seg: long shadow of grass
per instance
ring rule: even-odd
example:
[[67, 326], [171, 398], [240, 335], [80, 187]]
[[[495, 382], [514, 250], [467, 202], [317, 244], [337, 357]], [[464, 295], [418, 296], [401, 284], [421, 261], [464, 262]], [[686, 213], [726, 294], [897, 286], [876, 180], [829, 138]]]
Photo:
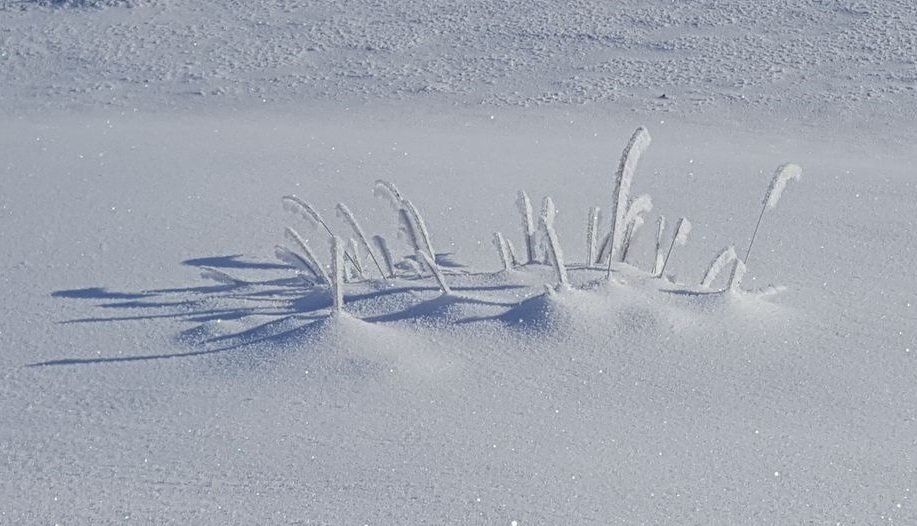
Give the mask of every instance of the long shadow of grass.
[[[262, 344], [280, 345], [300, 340], [317, 321], [326, 318], [330, 312], [331, 294], [327, 286], [314, 286], [294, 277], [274, 278], [248, 281], [239, 279], [213, 285], [180, 287], [137, 291], [118, 291], [103, 287], [92, 287], [54, 291], [52, 297], [70, 300], [93, 300], [95, 309], [128, 311], [132, 314], [104, 316], [89, 316], [61, 321], [62, 324], [105, 323], [171, 319], [195, 325], [175, 335], [175, 342], [193, 348], [184, 352], [129, 356], [60, 359], [31, 364], [30, 367], [124, 363], [210, 355]], [[386, 323], [416, 320], [426, 322], [438, 320], [456, 321], [455, 310], [465, 305], [484, 305], [500, 308], [511, 308], [511, 303], [471, 298], [459, 294], [424, 300], [393, 312], [364, 316], [363, 320], [370, 323]], [[422, 282], [405, 285], [381, 285], [345, 294], [345, 303], [356, 304], [361, 302], [386, 304], [386, 297], [434, 293], [438, 288]], [[183, 264], [202, 268], [224, 268], [263, 272], [290, 271], [286, 266], [247, 260], [238, 255], [186, 259]], [[520, 285], [491, 285], [456, 286], [453, 291], [460, 293], [503, 291], [524, 287]], [[213, 325], [232, 320], [246, 326], [232, 332], [214, 334]]]

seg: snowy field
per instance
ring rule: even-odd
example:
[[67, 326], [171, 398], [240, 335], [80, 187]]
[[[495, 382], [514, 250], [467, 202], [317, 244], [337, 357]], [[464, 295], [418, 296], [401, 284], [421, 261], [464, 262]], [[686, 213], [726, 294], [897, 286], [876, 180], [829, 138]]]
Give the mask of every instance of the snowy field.
[[[488, 524], [917, 524], [917, 159], [917, 7], [905, 1], [469, 1], [232, 2], [159, 0], [0, 1], [0, 468], [0, 524]], [[358, 237], [334, 209], [344, 202], [368, 236], [384, 236], [395, 265], [392, 278], [379, 248], [347, 247], [343, 313], [334, 316], [331, 286], [276, 257], [277, 245], [305, 254], [284, 228], [299, 232], [327, 273], [332, 262], [327, 233], [282, 206], [288, 194], [310, 203], [339, 237]], [[630, 195], [653, 198], [623, 263], [587, 265], [587, 212], [601, 206], [597, 243], [611, 230], [615, 176], [625, 146], [639, 125], [653, 138], [637, 164]], [[762, 219], [743, 281], [727, 291], [732, 263], [708, 286], [700, 285], [711, 262], [728, 245], [743, 259], [773, 175], [786, 162], [803, 168]], [[413, 247], [399, 231], [399, 212], [374, 188], [378, 179], [393, 182], [422, 216], [447, 296]], [[493, 233], [509, 239], [521, 264], [528, 258], [517, 191], [533, 200], [537, 263], [503, 268]], [[554, 228], [570, 286], [559, 287], [540, 213], [545, 195], [556, 205]], [[661, 252], [667, 252], [682, 216], [693, 224], [684, 244], [674, 244], [662, 279], [654, 277], [657, 217], [666, 216]]]

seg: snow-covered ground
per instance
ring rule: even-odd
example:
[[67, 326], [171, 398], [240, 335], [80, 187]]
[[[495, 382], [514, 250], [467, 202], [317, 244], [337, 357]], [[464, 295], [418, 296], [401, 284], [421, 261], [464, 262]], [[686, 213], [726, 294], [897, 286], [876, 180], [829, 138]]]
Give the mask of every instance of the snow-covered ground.
[[[776, 1], [606, 2], [195, 2], [0, 2], [0, 348], [0, 524], [907, 524], [917, 522], [917, 191], [914, 114], [917, 103], [917, 9], [910, 2]], [[346, 284], [344, 316], [330, 317], [331, 294], [309, 286], [273, 255], [288, 225], [301, 232], [325, 264], [329, 259], [325, 236], [282, 208], [281, 197], [292, 193], [314, 205], [339, 235], [351, 235], [334, 208], [346, 202], [368, 234], [384, 235], [398, 260], [409, 253], [391, 206], [371, 192], [377, 179], [393, 181], [421, 212], [453, 295], [443, 298], [433, 278], [403, 274], [384, 283], [367, 258], [368, 281]], [[651, 194], [654, 206], [624, 265], [616, 265], [610, 282], [600, 270], [585, 268], [587, 208], [602, 206], [607, 233], [614, 172], [631, 133], [642, 124], [654, 137], [637, 168], [631, 195]], [[545, 294], [556, 279], [547, 264], [504, 272], [491, 236], [499, 230], [525, 253], [516, 195], [521, 188], [537, 207], [548, 194], [557, 205], [556, 227], [574, 288]], [[785, 161], [802, 165], [803, 174], [763, 216], [741, 294], [721, 293], [728, 270], [709, 292], [698, 287], [713, 256], [732, 243], [743, 257], [772, 174]], [[694, 224], [686, 244], [674, 248], [665, 280], [652, 279], [655, 219], [667, 217], [666, 243], [679, 216]]]

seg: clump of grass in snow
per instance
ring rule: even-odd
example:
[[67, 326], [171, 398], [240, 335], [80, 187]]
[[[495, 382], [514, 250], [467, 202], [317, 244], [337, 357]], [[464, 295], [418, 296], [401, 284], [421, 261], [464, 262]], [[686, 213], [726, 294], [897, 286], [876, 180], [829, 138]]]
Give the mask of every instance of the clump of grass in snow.
[[430, 268], [436, 267], [436, 253], [430, 240], [430, 235], [424, 220], [418, 209], [414, 206], [412, 202], [404, 198], [403, 195], [393, 183], [381, 179], [376, 181], [374, 192], [377, 196], [385, 197], [398, 213], [399, 228], [410, 243], [418, 260], [423, 260], [422, 256], [424, 252], [434, 264]]
[[[278, 246], [276, 250], [277, 257], [319, 280], [330, 284], [334, 292], [333, 312], [341, 312], [343, 303], [343, 285], [347, 272], [343, 258], [348, 259], [358, 277], [362, 277], [361, 251], [367, 252], [382, 278], [395, 278], [397, 266], [414, 272], [422, 278], [424, 266], [428, 268], [445, 296], [452, 293], [437, 263], [429, 232], [421, 214], [411, 201], [407, 200], [394, 184], [378, 179], [373, 193], [386, 199], [397, 213], [400, 230], [413, 249], [413, 254], [395, 265], [391, 252], [382, 236], [373, 236], [373, 247], [351, 211], [340, 202], [337, 206], [338, 215], [350, 226], [357, 238], [351, 240], [348, 251], [314, 207], [293, 195], [283, 196], [284, 208], [298, 214], [312, 227], [323, 229], [332, 241], [332, 276], [328, 275], [304, 239], [293, 228], [287, 228], [286, 235], [296, 246], [300, 253]], [[630, 191], [637, 163], [651, 140], [646, 128], [640, 127], [635, 131], [623, 152], [614, 180], [612, 203], [611, 229], [598, 245], [600, 209], [594, 206], [588, 210], [586, 230], [586, 269], [607, 261], [606, 279], [611, 277], [613, 263], [625, 261], [636, 236], [653, 206], [651, 197], [645, 194], [631, 200]], [[551, 197], [544, 197], [539, 223], [542, 236], [536, 231], [532, 204], [526, 192], [520, 190], [516, 203], [521, 216], [526, 250], [525, 264], [539, 262], [539, 251], [544, 251], [544, 261], [552, 265], [559, 287], [569, 286], [569, 279], [557, 233], [554, 227], [556, 208]], [[708, 289], [727, 265], [734, 263], [728, 280], [727, 291], [738, 291], [745, 272], [748, 259], [766, 210], [776, 206], [788, 182], [800, 177], [801, 169], [795, 164], [785, 164], [776, 171], [763, 201], [763, 206], [743, 260], [738, 258], [733, 245], [722, 250], [710, 264], [699, 286]], [[680, 219], [666, 251], [663, 244], [666, 222], [664, 215], [657, 218], [655, 251], [651, 276], [663, 277], [676, 245], [685, 245], [692, 226], [687, 218]], [[510, 270], [520, 263], [511, 242], [498, 231], [492, 236], [504, 271]]]

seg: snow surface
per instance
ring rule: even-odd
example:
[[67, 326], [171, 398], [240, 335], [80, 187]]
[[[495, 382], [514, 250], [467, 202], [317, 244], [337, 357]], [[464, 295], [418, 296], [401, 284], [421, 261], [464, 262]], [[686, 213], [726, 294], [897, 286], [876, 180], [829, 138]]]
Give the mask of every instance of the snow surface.
[[[917, 243], [916, 154], [917, 10], [910, 1], [442, 2], [190, 2], [133, 0], [86, 2], [0, 1], [0, 355], [0, 524], [917, 524]], [[281, 196], [294, 194], [314, 205], [339, 235], [353, 230], [333, 212], [343, 202], [369, 235], [384, 235], [397, 261], [414, 253], [398, 233], [398, 215], [371, 191], [379, 178], [394, 182], [422, 215], [451, 295], [404, 263], [392, 281], [375, 280], [344, 284], [344, 313], [331, 317], [332, 296], [326, 286], [313, 287], [273, 255], [289, 225], [329, 264], [327, 236], [282, 209]], [[607, 282], [604, 269], [584, 267], [588, 208], [610, 211], [614, 171], [625, 143], [640, 124], [654, 136], [633, 177], [633, 195], [651, 194], [655, 215], [690, 218], [692, 236], [672, 254], [663, 280], [648, 277], [655, 255], [655, 236], [644, 228]], [[491, 240], [497, 230], [521, 249], [525, 244], [515, 200], [519, 190], [556, 204], [555, 228], [573, 288], [545, 290], [557, 280], [548, 264], [505, 271]], [[710, 261], [726, 245], [743, 255], [775, 168], [789, 161], [806, 171], [764, 215], [740, 294], [724, 293], [726, 271], [706, 291], [699, 286]]]

